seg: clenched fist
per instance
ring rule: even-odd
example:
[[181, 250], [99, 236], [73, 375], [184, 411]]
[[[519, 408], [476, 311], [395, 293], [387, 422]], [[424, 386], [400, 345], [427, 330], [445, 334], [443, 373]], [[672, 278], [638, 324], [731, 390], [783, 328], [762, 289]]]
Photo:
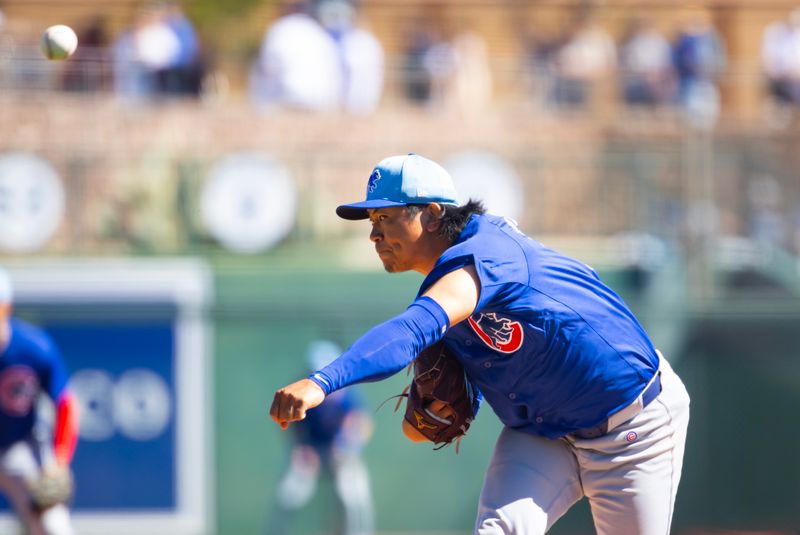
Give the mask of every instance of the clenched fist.
[[286, 429], [290, 422], [305, 419], [306, 411], [320, 404], [325, 399], [325, 394], [319, 385], [309, 379], [303, 379], [278, 390], [275, 395], [270, 410], [270, 415], [274, 421], [280, 425], [282, 429]]

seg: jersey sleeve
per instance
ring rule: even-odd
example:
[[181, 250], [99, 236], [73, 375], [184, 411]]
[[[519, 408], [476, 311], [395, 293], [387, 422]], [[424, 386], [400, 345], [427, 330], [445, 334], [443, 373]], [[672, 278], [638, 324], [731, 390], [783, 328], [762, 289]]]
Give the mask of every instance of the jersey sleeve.
[[527, 270], [523, 272], [519, 269], [520, 263], [517, 258], [490, 254], [481, 254], [471, 251], [472, 247], [455, 246], [444, 253], [440, 260], [424, 281], [419, 292], [420, 296], [437, 281], [448, 273], [469, 266], [474, 266], [480, 284], [478, 300], [474, 313], [486, 309], [490, 309], [497, 304], [506, 300], [520, 284], [527, 284]]
[[45, 375], [45, 384], [43, 385], [49, 396], [54, 402], [58, 402], [67, 385], [68, 379], [68, 371], [60, 351], [51, 338], [44, 334], [41, 346], [42, 348], [42, 355], [49, 369]]
[[79, 426], [77, 402], [73, 395], [65, 388], [56, 405], [56, 415], [55, 426], [53, 436], [54, 453], [58, 462], [63, 466], [69, 465], [73, 457], [78, 440], [78, 432]]
[[43, 329], [12, 317], [12, 328], [17, 341], [20, 353], [25, 355], [26, 362], [34, 368], [39, 379], [42, 391], [48, 395], [54, 403], [58, 402], [67, 385], [68, 379], [68, 371], [60, 351], [54, 340], [43, 330]]
[[414, 359], [422, 349], [440, 340], [449, 328], [448, 316], [438, 303], [428, 297], [419, 297], [403, 313], [369, 330], [339, 357], [333, 362], [308, 377], [320, 386], [327, 395], [346, 386], [360, 382], [380, 380], [400, 371]]

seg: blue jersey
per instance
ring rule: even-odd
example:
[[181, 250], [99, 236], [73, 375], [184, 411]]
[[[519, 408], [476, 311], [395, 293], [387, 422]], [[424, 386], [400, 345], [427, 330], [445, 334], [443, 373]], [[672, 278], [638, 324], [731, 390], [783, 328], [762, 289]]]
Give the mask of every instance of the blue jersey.
[[504, 424], [522, 431], [553, 438], [578, 430], [595, 426], [617, 411], [633, 402], [657, 371], [658, 356], [645, 331], [619, 296], [603, 283], [589, 266], [560, 254], [527, 237], [505, 218], [488, 215], [472, 217], [455, 243], [444, 252], [420, 288], [420, 295], [447, 272], [470, 265], [474, 266], [480, 281], [479, 301], [473, 315], [450, 329], [445, 336], [446, 344], [458, 356], [468, 375]]
[[7, 346], [0, 354], [0, 449], [5, 448], [30, 434], [35, 423], [37, 398], [42, 391], [56, 402], [67, 385], [68, 373], [57, 347], [43, 330], [17, 319], [12, 319], [10, 323], [11, 329], [11, 336]]
[[323, 455], [329, 453], [335, 442], [347, 437], [340, 437], [345, 419], [351, 411], [361, 410], [363, 405], [356, 391], [352, 387], [334, 392], [326, 397], [325, 403], [307, 411], [305, 419], [295, 423], [292, 428], [295, 433], [296, 441], [300, 444], [311, 446]]
[[[417, 299], [404, 313], [368, 331], [337, 360], [310, 376], [327, 394], [355, 382], [380, 380], [404, 368], [423, 348], [443, 338], [452, 352], [457, 355], [470, 379], [505, 425], [526, 432], [553, 438], [596, 426], [634, 401], [652, 379], [658, 368], [658, 356], [646, 333], [620, 297], [605, 285], [590, 267], [531, 240], [505, 219], [489, 215], [473, 215], [456, 241], [441, 256], [422, 284]], [[480, 283], [478, 302], [471, 317], [449, 328], [445, 311], [423, 293], [446, 273], [473, 265]]]

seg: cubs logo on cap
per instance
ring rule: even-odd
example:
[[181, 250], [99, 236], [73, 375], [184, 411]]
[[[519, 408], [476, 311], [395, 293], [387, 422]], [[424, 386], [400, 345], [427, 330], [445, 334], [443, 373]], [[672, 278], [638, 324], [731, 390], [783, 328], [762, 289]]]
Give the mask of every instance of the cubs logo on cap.
[[367, 209], [372, 209], [419, 204], [439, 203], [454, 206], [458, 205], [458, 197], [451, 177], [445, 169], [433, 161], [413, 153], [407, 155], [395, 156], [384, 159], [375, 166], [368, 180], [365, 200], [337, 207], [336, 212], [339, 217], [350, 220], [359, 220], [368, 218]]
[[381, 178], [380, 170], [377, 168], [373, 170], [368, 181], [367, 189], [367, 193], [370, 193], [376, 190], [377, 185], [377, 181]]

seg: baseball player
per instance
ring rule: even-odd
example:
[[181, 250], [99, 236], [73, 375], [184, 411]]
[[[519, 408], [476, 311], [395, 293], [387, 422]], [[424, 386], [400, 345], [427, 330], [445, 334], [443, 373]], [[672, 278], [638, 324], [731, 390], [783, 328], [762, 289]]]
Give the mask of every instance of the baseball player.
[[689, 397], [683, 385], [624, 302], [588, 266], [548, 248], [521, 233], [512, 220], [487, 214], [480, 202], [471, 200], [460, 207], [450, 175], [438, 164], [415, 154], [386, 158], [375, 167], [367, 183], [366, 200], [337, 207], [337, 215], [348, 220], [369, 219], [375, 249], [387, 272], [417, 271], [425, 276], [416, 298], [404, 312], [368, 331], [333, 363], [276, 392], [269, 414], [283, 428], [305, 416], [305, 412], [345, 385], [385, 378], [403, 369], [425, 348], [442, 340], [503, 423], [481, 490], [474, 534], [544, 534], [577, 500], [587, 496], [599, 535], [668, 535], [680, 476], [689, 414]]
[[[306, 418], [293, 427], [291, 455], [287, 468], [279, 483], [275, 506], [267, 531], [267, 535], [282, 535], [288, 532], [292, 518], [313, 499], [320, 475], [324, 474], [332, 478], [343, 513], [341, 521], [343, 535], [371, 535], [373, 531], [373, 507], [368, 472], [360, 454], [372, 431], [372, 420], [356, 390], [349, 388], [332, 393], [324, 404], [308, 412]], [[316, 340], [309, 345], [307, 356], [309, 367], [313, 370], [322, 368], [334, 360], [342, 351], [334, 342], [326, 340]]]
[[[12, 302], [12, 287], [8, 276], [0, 267], [0, 491], [7, 497], [22, 524], [30, 535], [71, 535], [73, 531], [66, 502], [71, 497], [72, 481], [69, 467], [76, 446], [78, 433], [77, 404], [67, 388], [68, 372], [58, 350], [51, 339], [40, 329], [11, 316]], [[46, 440], [42, 439], [37, 407], [43, 393], [55, 406], [55, 417], [52, 431], [48, 430]]]

